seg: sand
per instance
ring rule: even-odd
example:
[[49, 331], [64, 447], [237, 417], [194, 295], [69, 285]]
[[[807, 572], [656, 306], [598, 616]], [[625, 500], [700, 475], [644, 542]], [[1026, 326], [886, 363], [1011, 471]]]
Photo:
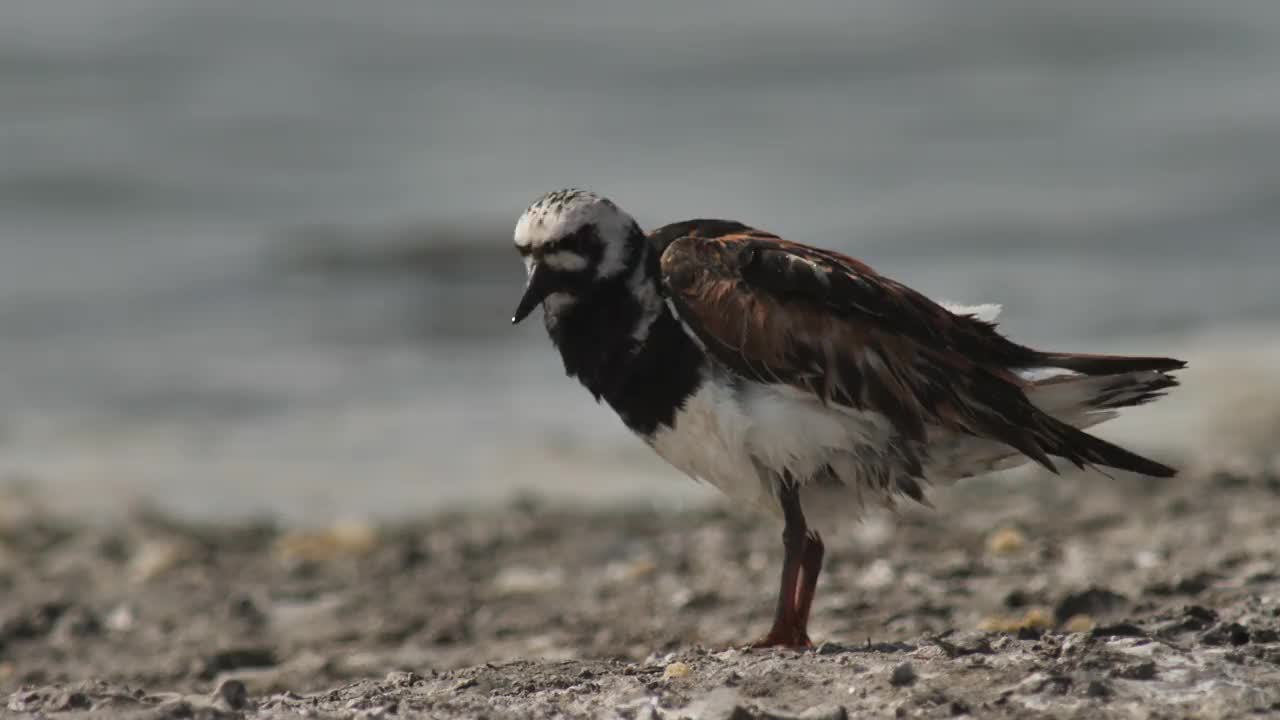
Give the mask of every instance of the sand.
[[204, 524], [143, 512], [103, 523], [61, 518], [16, 495], [0, 499], [0, 697], [8, 712], [63, 717], [619, 717], [623, 718], [900, 717], [1235, 717], [1280, 713], [1280, 478], [1268, 473], [1191, 472], [1171, 481], [1090, 475], [1017, 477], [973, 482], [934, 494], [937, 509], [907, 508], [898, 515], [875, 514], [828, 541], [828, 558], [810, 630], [819, 647], [807, 652], [741, 650], [769, 624], [781, 551], [777, 527], [718, 507], [669, 513], [642, 508], [564, 510], [550, 501], [525, 500], [493, 510], [439, 514], [407, 522], [297, 529], [266, 523]]

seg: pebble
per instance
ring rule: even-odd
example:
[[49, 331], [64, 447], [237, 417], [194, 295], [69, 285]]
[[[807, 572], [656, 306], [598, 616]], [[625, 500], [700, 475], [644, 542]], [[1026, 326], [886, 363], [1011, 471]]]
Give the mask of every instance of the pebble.
[[690, 667], [685, 663], [677, 661], [669, 664], [664, 668], [663, 676], [665, 680], [670, 680], [683, 678], [688, 676], [692, 673]]
[[321, 531], [302, 531], [287, 533], [277, 540], [274, 550], [278, 558], [286, 563], [307, 562], [323, 562], [346, 556], [359, 556], [369, 553], [378, 546], [378, 535], [376, 530], [371, 524], [360, 522], [343, 522]]
[[917, 675], [911, 663], [905, 662], [896, 666], [891, 673], [889, 680], [890, 684], [896, 687], [900, 687], [912, 685], [917, 680]]
[[1034, 607], [1029, 609], [1021, 616], [994, 616], [986, 618], [979, 624], [979, 629], [988, 632], [1017, 632], [1023, 630], [1044, 630], [1053, 627], [1052, 614], [1044, 608]]
[[215, 706], [221, 706], [233, 711], [245, 708], [248, 704], [248, 693], [245, 685], [241, 680], [227, 679], [220, 682], [211, 695], [211, 699]]
[[121, 603], [111, 610], [105, 617], [104, 624], [107, 630], [115, 632], [125, 632], [131, 630], [135, 625], [136, 621], [136, 617], [130, 605], [125, 603]]
[[848, 716], [847, 710], [842, 706], [817, 706], [804, 711], [798, 715], [794, 716], [796, 720], [847, 720]]
[[989, 552], [999, 555], [1005, 555], [1017, 553], [1023, 549], [1027, 543], [1026, 535], [1016, 528], [1006, 527], [995, 532], [987, 539], [987, 548]]
[[1067, 619], [1063, 626], [1063, 630], [1068, 633], [1082, 633], [1091, 631], [1096, 625], [1096, 621], [1090, 616], [1086, 614], [1076, 614]]
[[1056, 619], [1060, 622], [1064, 622], [1073, 616], [1081, 615], [1092, 616], [1103, 616], [1124, 608], [1130, 603], [1125, 596], [1105, 588], [1091, 587], [1084, 591], [1066, 595], [1058, 604], [1054, 612]]
[[391, 671], [385, 676], [384, 681], [385, 684], [398, 687], [408, 687], [422, 681], [423, 677], [411, 671]]
[[872, 562], [861, 574], [857, 583], [858, 587], [870, 590], [882, 589], [890, 586], [897, 576], [891, 563], [881, 557]]
[[148, 540], [143, 543], [133, 555], [129, 564], [129, 574], [135, 582], [146, 582], [165, 573], [190, 559], [194, 554], [190, 546], [180, 541], [172, 540]]
[[545, 593], [560, 587], [563, 583], [564, 575], [560, 568], [548, 568], [542, 569], [524, 566], [509, 566], [499, 571], [492, 581], [492, 588], [495, 593], [501, 596], [535, 595]]

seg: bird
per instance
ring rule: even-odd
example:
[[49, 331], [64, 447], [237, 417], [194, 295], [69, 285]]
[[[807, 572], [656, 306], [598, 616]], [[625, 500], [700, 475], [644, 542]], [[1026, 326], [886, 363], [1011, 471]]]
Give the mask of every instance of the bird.
[[1000, 306], [945, 306], [839, 252], [787, 240], [737, 221], [695, 218], [646, 231], [607, 197], [574, 187], [546, 193], [526, 209], [515, 224], [514, 244], [527, 270], [527, 282], [511, 322], [519, 323], [541, 305], [545, 326], [566, 370], [670, 465], [782, 523], [783, 564], [772, 626], [752, 647], [811, 648], [808, 621], [825, 551], [822, 535], [857, 519], [871, 506], [894, 508], [903, 498], [929, 506], [928, 488], [1032, 462], [1056, 474], [1062, 461], [1078, 468], [1111, 468], [1167, 479], [1177, 471], [1084, 431], [1124, 408], [1150, 402], [1179, 384], [1171, 373], [1186, 366], [1178, 359], [1042, 351], [1008, 340], [993, 323]]

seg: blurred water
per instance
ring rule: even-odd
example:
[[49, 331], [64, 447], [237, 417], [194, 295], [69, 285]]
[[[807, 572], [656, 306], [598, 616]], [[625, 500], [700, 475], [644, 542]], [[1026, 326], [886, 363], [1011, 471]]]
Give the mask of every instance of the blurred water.
[[[1280, 4], [1266, 0], [1051, 2], [912, 0], [590, 4], [562, 0], [461, 2], [300, 0], [29, 0], [0, 7], [0, 474], [31, 481], [70, 505], [109, 510], [139, 497], [199, 514], [277, 513], [298, 517], [422, 511], [445, 503], [487, 501], [525, 486], [590, 500], [628, 495], [683, 498], [695, 491], [652, 460], [611, 415], [565, 379], [538, 325], [506, 326], [522, 270], [506, 246], [515, 216], [542, 191], [573, 184], [608, 193], [648, 227], [692, 216], [732, 216], [807, 241], [841, 248], [926, 291], [956, 300], [1005, 302], [1004, 327], [1022, 339], [1066, 348], [1145, 349], [1211, 358], [1204, 384], [1170, 406], [1177, 433], [1153, 409], [1116, 431], [1143, 445], [1185, 445], [1226, 399], [1279, 385], [1273, 328], [1280, 306]], [[305, 262], [310, 245], [341, 249], [339, 262]], [[1262, 368], [1242, 382], [1236, 363]]]

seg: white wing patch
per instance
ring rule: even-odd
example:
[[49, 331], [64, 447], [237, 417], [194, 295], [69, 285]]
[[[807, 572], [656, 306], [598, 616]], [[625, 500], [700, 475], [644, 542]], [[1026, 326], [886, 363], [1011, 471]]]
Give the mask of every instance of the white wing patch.
[[954, 314], [961, 315], [970, 315], [981, 321], [988, 322], [994, 322], [1001, 312], [1003, 307], [999, 304], [991, 303], [974, 305], [970, 306], [951, 302], [943, 301], [939, 303], [946, 309]]

